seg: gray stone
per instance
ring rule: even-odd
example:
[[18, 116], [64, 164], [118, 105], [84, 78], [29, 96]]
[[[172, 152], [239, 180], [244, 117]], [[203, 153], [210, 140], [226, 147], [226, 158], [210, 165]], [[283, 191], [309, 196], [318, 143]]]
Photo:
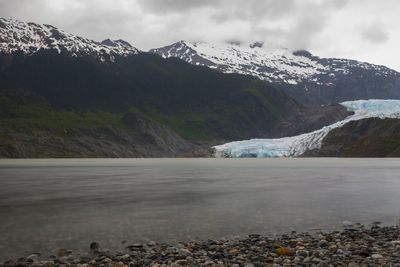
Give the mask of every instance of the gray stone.
[[146, 244], [149, 246], [155, 246], [158, 244], [154, 241], [150, 241]]
[[296, 253], [296, 255], [301, 257], [305, 258], [309, 256], [309, 252], [305, 250], [297, 250]]
[[383, 258], [383, 256], [379, 254], [372, 254], [371, 257], [373, 259], [379, 259]]
[[38, 262], [39, 260], [39, 254], [35, 254], [37, 253], [29, 255], [26, 259], [28, 261], [34, 262]]
[[337, 252], [335, 253], [340, 255], [344, 253], [345, 252], [341, 249], [337, 249], [336, 251]]
[[180, 249], [179, 250], [179, 254], [186, 257], [191, 256], [192, 256], [192, 254], [188, 249], [182, 248]]
[[64, 249], [59, 249], [58, 251], [58, 255], [59, 257], [63, 257], [68, 256], [72, 254], [72, 251]]
[[322, 261], [316, 266], [321, 267], [329, 267], [329, 264], [323, 261]]
[[176, 264], [181, 265], [187, 265], [187, 261], [185, 260], [179, 260], [175, 262]]
[[92, 242], [90, 245], [90, 250], [93, 251], [97, 251], [98, 250], [100, 246], [98, 242]]
[[329, 243], [329, 242], [325, 240], [322, 240], [318, 242], [319, 247], [326, 248], [324, 247], [328, 247]]
[[109, 263], [113, 261], [111, 259], [106, 257], [107, 258], [105, 258], [101, 261], [104, 263]]
[[354, 225], [351, 221], [345, 220], [344, 222], [343, 220], [343, 225], [347, 227], [350, 227]]

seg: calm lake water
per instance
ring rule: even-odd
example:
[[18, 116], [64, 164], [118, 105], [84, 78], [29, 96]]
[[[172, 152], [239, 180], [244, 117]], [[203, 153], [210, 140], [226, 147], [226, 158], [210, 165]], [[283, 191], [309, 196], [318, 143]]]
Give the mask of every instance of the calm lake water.
[[149, 240], [174, 242], [195, 239], [221, 238], [256, 233], [272, 235], [293, 230], [303, 231], [340, 229], [344, 220], [369, 224], [374, 221], [394, 224], [400, 217], [400, 159], [56, 159], [52, 160], [0, 160], [0, 260], [26, 255], [33, 252], [41, 252], [45, 254], [55, 254], [58, 248], [87, 251], [90, 241], [98, 241], [102, 247], [117, 250], [131, 243]]

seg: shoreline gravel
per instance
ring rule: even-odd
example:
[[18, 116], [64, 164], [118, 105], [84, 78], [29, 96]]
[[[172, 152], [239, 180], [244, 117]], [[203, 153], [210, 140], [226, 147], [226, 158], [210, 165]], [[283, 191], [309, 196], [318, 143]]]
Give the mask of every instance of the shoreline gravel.
[[256, 234], [250, 234], [246, 238], [238, 239], [197, 241], [171, 245], [171, 244], [151, 242], [126, 245], [125, 251], [115, 252], [103, 250], [99, 244], [95, 242], [91, 243], [87, 253], [74, 253], [70, 250], [58, 249], [58, 255], [42, 258], [39, 253], [33, 254], [14, 260], [10, 260], [0, 264], [0, 266], [78, 266], [82, 267], [95, 266], [152, 266], [156, 267], [167, 266], [177, 267], [182, 266], [222, 266], [245, 267], [272, 266], [276, 267], [297, 266], [315, 266], [319, 267], [340, 266], [356, 267], [367, 266], [400, 266], [400, 229], [398, 225], [388, 226], [381, 226], [378, 221], [368, 226], [353, 223], [344, 221], [345, 230], [341, 231], [311, 233], [307, 232], [299, 233], [293, 232], [273, 238]]

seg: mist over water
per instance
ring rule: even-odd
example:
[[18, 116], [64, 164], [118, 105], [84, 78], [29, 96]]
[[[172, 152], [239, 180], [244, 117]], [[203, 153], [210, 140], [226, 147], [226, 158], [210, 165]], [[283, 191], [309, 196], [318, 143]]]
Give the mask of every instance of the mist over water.
[[258, 233], [272, 235], [293, 230], [300, 231], [320, 229], [327, 230], [340, 229], [344, 220], [366, 223], [378, 220], [384, 223], [396, 223], [400, 216], [400, 159], [281, 159], [65, 159], [43, 160], [0, 160], [0, 260], [22, 256], [35, 252], [47, 254], [56, 254], [58, 248], [87, 251], [90, 242], [98, 241], [103, 249], [119, 250], [130, 243], [144, 242], [149, 240], [175, 242], [191, 239], [221, 238]]

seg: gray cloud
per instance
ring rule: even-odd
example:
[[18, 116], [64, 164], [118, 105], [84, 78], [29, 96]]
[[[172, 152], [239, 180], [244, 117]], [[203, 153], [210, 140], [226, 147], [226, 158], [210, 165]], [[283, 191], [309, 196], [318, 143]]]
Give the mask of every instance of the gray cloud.
[[282, 0], [278, 1], [272, 0], [265, 0], [261, 3], [260, 1], [254, 0], [241, 1], [239, 0], [223, 0], [218, 2], [217, 10], [216, 8], [210, 17], [217, 22], [225, 22], [231, 20], [245, 20], [253, 22], [266, 19], [270, 20], [284, 17], [292, 13], [296, 5], [296, 0]]
[[326, 4], [336, 8], [341, 8], [345, 7], [348, 3], [348, 1], [346, 0], [331, 0], [333, 1], [328, 1], [324, 3]]
[[162, 14], [169, 13], [178, 13], [206, 6], [215, 5], [217, 4], [217, 1], [209, 0], [138, 0], [138, 2], [142, 7], [146, 11], [154, 13], [158, 13]]
[[310, 43], [312, 43], [315, 36], [319, 34], [325, 27], [327, 18], [321, 15], [317, 15], [310, 17], [305, 17], [298, 21], [298, 23], [292, 28], [290, 32], [287, 36], [287, 44], [289, 48], [296, 49], [308, 49]]
[[385, 28], [386, 28], [384, 24], [380, 21], [374, 21], [365, 27], [361, 27], [361, 35], [363, 39], [369, 41], [373, 43], [384, 43], [388, 41], [389, 37], [389, 35]]

